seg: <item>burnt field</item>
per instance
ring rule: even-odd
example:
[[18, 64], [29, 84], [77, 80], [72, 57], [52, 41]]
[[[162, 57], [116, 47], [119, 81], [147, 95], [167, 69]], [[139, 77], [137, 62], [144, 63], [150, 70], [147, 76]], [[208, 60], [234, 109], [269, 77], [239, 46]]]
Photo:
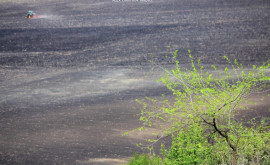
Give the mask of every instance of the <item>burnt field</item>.
[[[136, 115], [139, 111], [139, 106], [134, 100], [146, 96], [158, 96], [163, 93], [169, 94], [165, 88], [155, 81], [161, 74], [160, 70], [150, 71], [150, 65], [146, 60], [152, 52], [158, 64], [169, 67], [173, 64], [166, 56], [170, 56], [175, 49], [179, 50], [180, 61], [184, 64], [188, 62], [187, 50], [190, 49], [192, 54], [196, 59], [200, 59], [205, 65], [214, 64], [218, 66], [225, 64], [224, 55], [232, 59], [237, 59], [246, 66], [261, 64], [270, 58], [270, 4], [268, 0], [229, 0], [225, 1], [211, 0], [154, 0], [147, 2], [118, 2], [107, 0], [52, 1], [30, 0], [2, 0], [0, 6], [0, 164], [121, 164], [138, 150], [136, 144], [149, 134], [135, 134], [131, 136], [120, 136], [124, 132], [140, 126]], [[258, 100], [258, 107], [251, 107], [256, 111], [247, 111], [250, 119], [253, 115], [269, 116], [269, 102]], [[32, 10], [39, 14], [38, 18], [27, 20], [23, 18], [28, 10]]]

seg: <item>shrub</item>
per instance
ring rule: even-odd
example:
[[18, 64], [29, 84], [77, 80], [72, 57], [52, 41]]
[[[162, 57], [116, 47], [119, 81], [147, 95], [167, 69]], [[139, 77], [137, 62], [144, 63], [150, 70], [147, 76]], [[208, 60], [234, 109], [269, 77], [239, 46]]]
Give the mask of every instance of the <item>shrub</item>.
[[[140, 118], [144, 125], [137, 130], [142, 130], [146, 127], [159, 127], [162, 131], [162, 137], [173, 136], [173, 143], [171, 148], [167, 151], [163, 148], [163, 153], [165, 157], [164, 164], [231, 164], [235, 165], [239, 163], [248, 164], [253, 162], [258, 163], [263, 163], [269, 161], [269, 127], [267, 123], [270, 118], [264, 119], [260, 118], [261, 122], [249, 127], [242, 125], [244, 124], [235, 117], [235, 112], [239, 109], [244, 109], [241, 103], [251, 103], [245, 101], [250, 94], [258, 91], [263, 92], [264, 89], [269, 88], [269, 84], [270, 77], [265, 73], [270, 67], [269, 61], [259, 67], [253, 65], [253, 69], [245, 70], [244, 67], [235, 60], [232, 62], [226, 57], [224, 57], [232, 67], [230, 68], [226, 67], [223, 71], [218, 70], [215, 66], [212, 65], [213, 71], [207, 71], [200, 64], [200, 59], [196, 63], [190, 53], [189, 55], [191, 62], [190, 68], [182, 68], [177, 58], [178, 51], [175, 51], [173, 58], [176, 64], [174, 70], [164, 69], [165, 75], [161, 77], [159, 81], [163, 83], [172, 92], [173, 101], [169, 100], [162, 94], [162, 100], [147, 98], [145, 102], [137, 100], [142, 106]], [[150, 139], [149, 142], [156, 143], [158, 139]], [[148, 61], [154, 63], [153, 59]], [[210, 144], [207, 140], [211, 140]]]
[[160, 157], [155, 155], [154, 155], [151, 157], [150, 158], [147, 154], [143, 154], [141, 155], [137, 153], [131, 158], [131, 159], [128, 163], [128, 165], [162, 165], [162, 161]]
[[166, 165], [195, 164], [206, 164], [210, 165], [213, 164], [213, 165], [217, 164], [216, 159], [214, 154], [212, 154], [213, 152], [212, 146], [208, 143], [207, 139], [202, 135], [204, 131], [203, 130], [199, 124], [195, 123], [191, 125], [190, 125], [182, 131], [179, 131], [178, 135], [172, 137], [172, 145], [170, 149], [169, 150], [165, 150], [163, 144], [161, 150], [164, 157], [164, 164]]

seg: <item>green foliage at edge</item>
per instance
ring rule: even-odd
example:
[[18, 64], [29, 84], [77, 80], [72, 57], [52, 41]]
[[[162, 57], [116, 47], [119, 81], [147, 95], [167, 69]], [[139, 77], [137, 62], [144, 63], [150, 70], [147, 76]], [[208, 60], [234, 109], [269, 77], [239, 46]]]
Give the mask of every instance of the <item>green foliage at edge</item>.
[[158, 156], [154, 155], [151, 157], [150, 158], [147, 154], [143, 154], [141, 155], [137, 153], [130, 159], [130, 160], [127, 165], [162, 165], [162, 159]]

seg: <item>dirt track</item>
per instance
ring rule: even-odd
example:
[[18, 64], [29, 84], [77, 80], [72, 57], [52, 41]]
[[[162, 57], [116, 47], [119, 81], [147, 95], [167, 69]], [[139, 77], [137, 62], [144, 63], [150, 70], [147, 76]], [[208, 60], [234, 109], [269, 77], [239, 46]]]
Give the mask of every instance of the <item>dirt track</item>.
[[[201, 59], [204, 64], [224, 64], [222, 57], [226, 55], [231, 58], [235, 58], [245, 65], [260, 64], [270, 58], [270, 4], [268, 0], [229, 0], [225, 1], [211, 0], [153, 0], [149, 2], [114, 2], [110, 0], [87, 0], [71, 1], [11, 0], [0, 1], [0, 131], [0, 164], [115, 164], [121, 164], [137, 150], [136, 143], [142, 141], [142, 137], [147, 135], [137, 135], [122, 137], [121, 133], [139, 126], [136, 115], [139, 111], [138, 106], [134, 100], [146, 96], [157, 96], [168, 91], [155, 82], [161, 71], [152, 72], [147, 76], [149, 65], [144, 57], [154, 52], [156, 60], [163, 65], [170, 66], [171, 62], [164, 57], [170, 55], [176, 48], [181, 53], [180, 60], [183, 64], [187, 62], [187, 50], [190, 49], [194, 57]], [[269, 104], [265, 102], [260, 102], [259, 109], [255, 114], [269, 116]], [[42, 16], [38, 19], [24, 20], [24, 14], [31, 9]]]

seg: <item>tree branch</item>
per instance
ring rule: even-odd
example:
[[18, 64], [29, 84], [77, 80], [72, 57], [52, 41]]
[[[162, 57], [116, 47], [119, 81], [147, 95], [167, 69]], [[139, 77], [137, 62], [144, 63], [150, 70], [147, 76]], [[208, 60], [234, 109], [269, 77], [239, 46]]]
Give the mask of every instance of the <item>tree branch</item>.
[[217, 129], [216, 120], [217, 119], [213, 118], [213, 126], [216, 131], [223, 137], [225, 138], [228, 144], [233, 151], [237, 151], [236, 150], [237, 147], [231, 143], [231, 142], [227, 133], [228, 132], [221, 131], [218, 127]]

